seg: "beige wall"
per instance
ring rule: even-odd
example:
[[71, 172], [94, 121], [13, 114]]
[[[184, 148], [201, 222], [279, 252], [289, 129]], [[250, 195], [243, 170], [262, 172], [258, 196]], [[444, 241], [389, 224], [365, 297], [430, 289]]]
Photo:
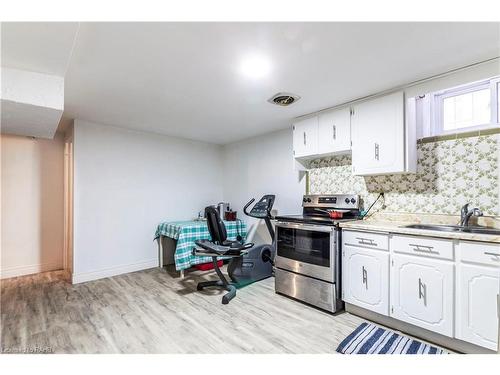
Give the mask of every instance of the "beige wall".
[[64, 158], [64, 138], [58, 134], [53, 140], [35, 139], [25, 137], [1, 135], [1, 258], [0, 269], [2, 278], [52, 270], [61, 269], [63, 264], [64, 216], [64, 192], [63, 188]]

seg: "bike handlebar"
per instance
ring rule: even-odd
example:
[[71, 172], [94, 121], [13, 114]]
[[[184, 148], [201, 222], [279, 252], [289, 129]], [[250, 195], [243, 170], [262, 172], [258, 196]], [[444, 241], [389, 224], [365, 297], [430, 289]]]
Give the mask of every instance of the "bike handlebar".
[[248, 212], [247, 213], [247, 209], [255, 200], [255, 198], [252, 198], [244, 207], [243, 209], [244, 213], [248, 216], [250, 216]]

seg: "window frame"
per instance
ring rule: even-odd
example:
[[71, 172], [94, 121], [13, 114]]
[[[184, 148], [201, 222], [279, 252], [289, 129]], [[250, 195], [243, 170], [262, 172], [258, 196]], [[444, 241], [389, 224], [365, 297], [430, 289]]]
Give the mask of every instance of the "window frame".
[[[497, 127], [499, 126], [499, 115], [498, 100], [500, 88], [500, 77], [490, 79], [474, 82], [440, 91], [433, 93], [430, 101], [431, 109], [431, 124], [430, 128], [432, 135], [436, 136], [443, 135], [461, 133], [472, 131], [482, 130]], [[444, 116], [443, 111], [444, 103], [444, 99], [482, 90], [489, 89], [490, 93], [490, 122], [456, 129], [444, 130]]]
[[492, 115], [491, 119], [496, 121], [496, 125], [500, 124], [500, 77], [497, 77], [490, 80], [491, 86], [491, 105]]

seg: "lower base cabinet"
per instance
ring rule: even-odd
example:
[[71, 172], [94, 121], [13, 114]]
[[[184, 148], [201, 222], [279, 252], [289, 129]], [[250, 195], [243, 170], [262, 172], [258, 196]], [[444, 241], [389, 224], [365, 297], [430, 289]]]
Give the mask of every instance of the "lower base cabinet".
[[[499, 328], [500, 312], [500, 244], [488, 242], [436, 239], [431, 237], [349, 231], [345, 231], [342, 254], [342, 299], [346, 302], [443, 335], [495, 351], [499, 351], [500, 332]], [[388, 236], [388, 241], [383, 241], [383, 235]]]
[[454, 263], [416, 256], [393, 254], [391, 264], [391, 316], [395, 318], [447, 336], [453, 337], [454, 325], [454, 313], [453, 309], [454, 303]]
[[342, 267], [343, 271], [343, 300], [347, 302], [384, 315], [388, 315], [389, 297], [389, 287], [388, 283], [389, 275], [389, 253], [385, 251], [366, 249], [348, 246], [344, 246]]
[[458, 268], [457, 303], [457, 338], [488, 348], [492, 350], [497, 350], [498, 330], [497, 296], [500, 292], [500, 268], [494, 268], [485, 266], [464, 264], [460, 264]]

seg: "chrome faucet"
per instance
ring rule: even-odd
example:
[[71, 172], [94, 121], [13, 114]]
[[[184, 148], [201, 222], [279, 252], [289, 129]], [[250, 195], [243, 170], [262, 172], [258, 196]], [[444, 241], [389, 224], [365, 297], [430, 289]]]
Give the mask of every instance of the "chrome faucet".
[[460, 226], [466, 227], [469, 225], [469, 221], [472, 216], [477, 216], [475, 217], [483, 216], [483, 212], [478, 208], [477, 207], [470, 209], [469, 210], [470, 203], [466, 203], [461, 209], [461, 215]]

